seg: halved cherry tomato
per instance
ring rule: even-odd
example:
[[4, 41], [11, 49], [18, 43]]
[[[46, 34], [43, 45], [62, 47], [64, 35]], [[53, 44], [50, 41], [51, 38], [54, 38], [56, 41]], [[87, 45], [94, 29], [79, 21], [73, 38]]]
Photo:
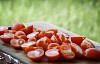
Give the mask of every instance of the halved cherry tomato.
[[53, 31], [55, 34], [58, 33], [58, 29], [50, 29], [47, 31]]
[[42, 47], [38, 47], [31, 46], [27, 47], [23, 50], [27, 53], [30, 51], [38, 49], [44, 49]]
[[70, 38], [72, 43], [77, 43], [75, 44], [80, 45], [85, 38], [86, 37], [80, 36], [71, 36]]
[[35, 41], [36, 43], [37, 39], [38, 38], [33, 37], [31, 38], [30, 39], [29, 37], [28, 42], [33, 41]]
[[23, 28], [25, 28], [24, 24], [18, 22], [12, 25], [12, 30], [16, 30], [17, 31]]
[[8, 31], [7, 27], [1, 26], [0, 27], [0, 35], [3, 35], [4, 34], [7, 29]]
[[33, 25], [31, 25], [26, 28], [27, 30], [27, 32], [28, 34], [33, 32], [34, 28], [33, 29]]
[[33, 38], [38, 36], [39, 32], [33, 32], [29, 34], [28, 33], [27, 38]]
[[25, 35], [26, 34], [22, 31], [17, 31], [15, 34], [15, 36]]
[[28, 42], [21, 45], [21, 46], [23, 50], [28, 47], [31, 46], [36, 46], [36, 42], [32, 41], [30, 42]]
[[26, 28], [23, 28], [18, 31], [23, 31], [27, 36], [28, 32]]
[[42, 37], [44, 38], [39, 38], [41, 39], [37, 40], [36, 46], [39, 47], [43, 47], [44, 50], [46, 50], [49, 43], [50, 44], [51, 43], [50, 39], [46, 37]]
[[100, 60], [100, 50], [99, 50], [95, 48], [89, 48], [85, 50], [85, 54], [86, 58], [98, 60]]
[[74, 59], [75, 55], [75, 53], [71, 50], [71, 46], [68, 44], [64, 44], [66, 45], [61, 45], [59, 50], [62, 57], [66, 60], [70, 60]]
[[80, 46], [81, 46], [82, 49], [85, 50], [89, 48], [95, 48], [95, 47], [92, 42], [87, 39], [83, 40], [83, 41]]
[[60, 54], [58, 50], [59, 49], [50, 49], [46, 51], [45, 54], [45, 55], [49, 61], [56, 61], [60, 59]]
[[17, 49], [21, 49], [21, 45], [25, 43], [25, 40], [23, 39], [12, 39], [10, 42], [10, 43], [13, 47]]
[[36, 61], [41, 60], [44, 55], [44, 50], [42, 49], [38, 49], [30, 51], [27, 53], [27, 55], [31, 60]]
[[1, 35], [0, 38], [3, 42], [8, 43], [9, 43], [12, 38], [14, 34], [10, 33], [4, 33], [4, 35]]
[[16, 30], [5, 30], [5, 33], [11, 33], [15, 34], [16, 32]]
[[53, 37], [51, 36], [54, 35], [54, 32], [52, 31], [45, 31], [45, 36], [49, 38]]
[[59, 49], [60, 45], [57, 43], [50, 43], [47, 48], [47, 50], [50, 49]]
[[58, 40], [56, 36], [54, 34], [50, 39], [52, 43], [56, 43], [54, 42], [58, 43]]
[[75, 53], [75, 57], [82, 57], [80, 58], [84, 57], [84, 52], [80, 46], [74, 43], [69, 44], [71, 45], [71, 48], [74, 53]]
[[45, 31], [41, 31], [38, 35], [38, 38], [41, 38], [45, 36]]

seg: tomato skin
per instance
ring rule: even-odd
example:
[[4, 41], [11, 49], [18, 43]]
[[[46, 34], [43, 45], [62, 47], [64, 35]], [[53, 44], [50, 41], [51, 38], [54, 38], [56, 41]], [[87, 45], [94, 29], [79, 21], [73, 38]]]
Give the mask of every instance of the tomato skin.
[[75, 44], [80, 45], [85, 38], [86, 37], [80, 36], [71, 36], [70, 38], [72, 43], [77, 43]]
[[22, 31], [17, 31], [15, 34], [15, 36], [25, 35], [26, 34]]
[[45, 36], [49, 38], [53, 37], [51, 36], [54, 35], [54, 32], [52, 31], [45, 31]]
[[75, 55], [75, 53], [71, 50], [71, 46], [68, 44], [64, 44], [66, 45], [61, 45], [59, 50], [62, 57], [66, 60], [70, 60], [74, 59]]
[[15, 34], [16, 32], [16, 30], [5, 30], [5, 33], [11, 33]]
[[0, 35], [3, 35], [4, 34], [7, 29], [8, 31], [7, 27], [1, 26], [0, 27]]
[[59, 49], [50, 49], [46, 51], [45, 54], [46, 58], [50, 61], [56, 61], [60, 59], [60, 54], [58, 50]]
[[23, 39], [12, 39], [10, 42], [10, 43], [12, 46], [13, 47], [17, 49], [21, 49], [21, 45], [25, 43], [25, 40]]
[[45, 36], [45, 31], [41, 31], [38, 35], [38, 38], [41, 38]]
[[52, 35], [52, 37], [50, 39], [52, 43], [56, 43], [54, 42], [58, 43], [58, 40], [56, 36], [54, 35]]
[[60, 45], [57, 43], [50, 43], [47, 48], [47, 50], [52, 49], [59, 49]]
[[99, 50], [95, 48], [89, 48], [85, 50], [85, 54], [86, 58], [97, 60], [100, 60], [100, 50]]
[[37, 49], [35, 50], [29, 51], [27, 54], [27, 55], [30, 59], [34, 61], [38, 61], [41, 60], [44, 55], [44, 50], [42, 49]]
[[36, 43], [37, 39], [34, 37], [31, 38], [30, 39], [29, 37], [28, 42], [35, 41]]
[[82, 48], [78, 45], [74, 43], [70, 43], [72, 51], [75, 53], [75, 57], [79, 57], [77, 58], [81, 57], [80, 58], [84, 57], [84, 52]]
[[39, 38], [41, 39], [37, 40], [36, 46], [39, 47], [43, 47], [44, 50], [46, 50], [49, 43], [50, 44], [51, 43], [50, 39], [46, 37], [42, 37], [44, 38]]
[[90, 41], [90, 40], [87, 39], [83, 40], [83, 41], [80, 46], [81, 46], [82, 49], [85, 50], [89, 48], [95, 48], [94, 44]]
[[47, 31], [53, 31], [54, 33], [54, 34], [58, 33], [58, 29], [50, 29]]
[[17, 31], [23, 28], [25, 28], [24, 24], [20, 23], [21, 22], [16, 22], [16, 23], [12, 25], [12, 30], [16, 30]]
[[28, 34], [33, 32], [34, 28], [33, 29], [33, 25], [31, 25], [26, 28], [27, 30], [27, 32]]

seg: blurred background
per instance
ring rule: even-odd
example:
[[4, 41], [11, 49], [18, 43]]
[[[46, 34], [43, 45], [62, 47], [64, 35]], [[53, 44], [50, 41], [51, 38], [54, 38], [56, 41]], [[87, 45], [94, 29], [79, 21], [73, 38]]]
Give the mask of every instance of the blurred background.
[[64, 28], [68, 30], [84, 36], [86, 36], [86, 37], [98, 42], [100, 42], [100, 28], [99, 30], [100, 26], [100, 0], [0, 0], [0, 26], [4, 25], [6, 26], [11, 25], [16, 22], [24, 22], [22, 23], [33, 22], [39, 20], [43, 20], [58, 26]]

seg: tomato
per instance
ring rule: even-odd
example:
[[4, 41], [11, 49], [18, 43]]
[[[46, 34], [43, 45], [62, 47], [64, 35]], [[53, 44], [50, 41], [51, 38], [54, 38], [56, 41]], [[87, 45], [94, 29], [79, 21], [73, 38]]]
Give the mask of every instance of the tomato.
[[21, 36], [16, 36], [20, 39], [24, 39], [26, 42], [28, 39], [26, 35], [19, 35]]
[[37, 40], [36, 46], [39, 47], [43, 47], [44, 50], [46, 50], [49, 43], [50, 44], [51, 43], [50, 39], [46, 37], [42, 37], [44, 38], [39, 38], [41, 39]]
[[60, 54], [58, 50], [59, 49], [50, 49], [46, 51], [45, 54], [46, 58], [50, 61], [56, 61], [60, 59]]
[[25, 43], [25, 40], [23, 39], [12, 39], [10, 42], [10, 43], [13, 47], [17, 49], [21, 49], [21, 45]]
[[28, 42], [33, 41], [37, 41], [37, 38], [33, 37], [31, 38], [30, 39], [29, 37]]
[[74, 59], [75, 55], [75, 53], [71, 50], [71, 46], [68, 44], [64, 44], [66, 45], [61, 45], [59, 50], [62, 57], [66, 60], [70, 60]]
[[100, 50], [99, 50], [95, 48], [89, 48], [85, 50], [85, 54], [86, 58], [98, 60], [100, 60]]
[[25, 35], [26, 34], [22, 31], [17, 31], [15, 34], [15, 36]]
[[38, 35], [38, 38], [41, 38], [45, 36], [45, 31], [41, 31]]
[[72, 43], [68, 40], [70, 39], [65, 38], [65, 39], [62, 43], [62, 44], [65, 43]]
[[47, 48], [47, 50], [50, 49], [59, 49], [60, 45], [57, 43], [50, 43]]
[[45, 31], [45, 36], [49, 38], [53, 37], [51, 36], [54, 35], [54, 32], [52, 31]]
[[59, 32], [58, 31], [57, 29], [50, 29], [47, 31], [53, 31], [55, 34]]
[[36, 36], [40, 33], [38, 32], [35, 32], [28, 34], [27, 37], [28, 38], [38, 37]]
[[4, 35], [1, 35], [0, 38], [3, 42], [7, 43], [10, 42], [10, 41], [12, 38], [14, 34], [10, 33], [4, 33]]
[[5, 30], [5, 33], [11, 33], [15, 34], [16, 32], [16, 30]]
[[75, 44], [80, 45], [85, 38], [86, 37], [80, 36], [71, 36], [70, 38], [72, 42], [73, 43], [77, 43]]
[[36, 46], [36, 42], [32, 41], [30, 42], [28, 42], [21, 45], [21, 46], [23, 50], [28, 47], [31, 46]]
[[76, 57], [84, 57], [84, 52], [80, 46], [74, 43], [69, 44], [71, 45], [71, 48], [73, 52], [74, 52]]
[[0, 27], [0, 35], [3, 35], [4, 34], [7, 29], [8, 31], [7, 27], [1, 26]]
[[27, 36], [28, 32], [26, 28], [23, 28], [18, 31], [23, 31]]
[[44, 49], [42, 47], [38, 47], [30, 46], [25, 48], [24, 47], [24, 51], [27, 53], [30, 51], [38, 49]]
[[12, 25], [12, 30], [16, 30], [17, 31], [23, 28], [25, 28], [24, 24], [18, 22]]
[[95, 48], [95, 47], [92, 42], [87, 39], [83, 40], [83, 41], [80, 46], [81, 46], [82, 49], [85, 50], [89, 48]]
[[58, 40], [54, 34], [50, 39], [52, 43], [58, 43]]
[[36, 61], [41, 60], [44, 55], [44, 50], [42, 49], [38, 49], [30, 51], [27, 53], [27, 55], [31, 60]]

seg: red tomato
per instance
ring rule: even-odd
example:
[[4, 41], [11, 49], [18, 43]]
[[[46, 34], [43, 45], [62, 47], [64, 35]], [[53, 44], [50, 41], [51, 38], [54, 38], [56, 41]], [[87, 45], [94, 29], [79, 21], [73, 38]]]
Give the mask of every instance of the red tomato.
[[80, 46], [81, 46], [82, 49], [85, 50], [89, 48], [95, 48], [95, 47], [92, 42], [86, 39], [84, 40], [83, 41]]
[[99, 50], [95, 48], [89, 48], [85, 50], [85, 54], [86, 58], [98, 60], [100, 60], [100, 50]]
[[39, 32], [34, 32], [29, 34], [28, 33], [27, 38], [33, 38], [38, 36]]
[[4, 35], [1, 35], [0, 38], [3, 42], [7, 43], [8, 41], [9, 43], [12, 38], [14, 34], [10, 33], [4, 33]]
[[65, 39], [62, 43], [62, 44], [65, 43], [72, 43], [68, 40], [70, 39], [65, 38]]
[[17, 31], [15, 34], [15, 36], [25, 35], [26, 34], [22, 31]]
[[51, 40], [52, 43], [58, 43], [58, 40], [55, 35], [53, 35], [50, 40]]
[[16, 32], [16, 30], [5, 30], [5, 33], [11, 33], [15, 34]]
[[46, 50], [49, 43], [50, 44], [51, 43], [50, 39], [46, 37], [42, 37], [44, 38], [39, 38], [41, 39], [37, 40], [36, 46], [39, 47], [43, 47], [44, 50]]
[[38, 35], [38, 38], [41, 38], [45, 36], [45, 31], [41, 31]]
[[52, 31], [45, 31], [45, 36], [49, 38], [53, 37], [51, 36], [54, 35], [54, 32]]
[[24, 24], [18, 22], [12, 25], [12, 30], [16, 30], [17, 31], [23, 28], [25, 28]]
[[50, 43], [47, 48], [47, 50], [50, 49], [59, 49], [60, 45], [57, 43]]
[[27, 53], [27, 55], [31, 60], [36, 61], [41, 60], [44, 55], [44, 50], [42, 49], [38, 49], [30, 51]]
[[53, 31], [55, 34], [59, 32], [58, 31], [57, 29], [50, 29], [47, 31]]
[[36, 46], [36, 42], [32, 41], [30, 42], [28, 42], [21, 45], [21, 46], [23, 50], [28, 47], [31, 46]]
[[16, 36], [20, 39], [24, 39], [26, 42], [28, 39], [26, 35], [19, 35], [21, 36]]
[[45, 54], [45, 55], [49, 61], [56, 61], [60, 59], [60, 55], [58, 49], [50, 49], [46, 51]]
[[18, 31], [23, 31], [27, 36], [28, 32], [26, 28], [23, 28]]
[[73, 52], [74, 52], [76, 57], [84, 57], [84, 52], [80, 46], [74, 43], [69, 44], [71, 45], [71, 48]]
[[36, 43], [37, 39], [38, 38], [33, 37], [31, 38], [30, 39], [29, 37], [28, 42], [33, 41], [35, 41]]
[[7, 27], [1, 26], [0, 27], [0, 35], [3, 35], [6, 30], [8, 30]]
[[21, 45], [25, 43], [25, 40], [23, 39], [12, 39], [10, 42], [10, 43], [14, 48], [19, 49], [21, 48]]
[[77, 43], [75, 44], [80, 45], [85, 38], [86, 37], [80, 36], [71, 36], [71, 38], [70, 38], [72, 42], [73, 43]]
[[38, 49], [44, 49], [42, 47], [38, 47], [31, 46], [27, 47], [23, 50], [27, 53], [30, 51]]
[[28, 35], [30, 33], [32, 33], [34, 28], [33, 29], [33, 25], [31, 25], [26, 28], [27, 30]]
[[70, 60], [74, 59], [75, 55], [75, 53], [71, 50], [71, 46], [68, 44], [64, 45], [61, 45], [59, 51], [60, 49], [60, 53], [62, 57], [66, 60]]

